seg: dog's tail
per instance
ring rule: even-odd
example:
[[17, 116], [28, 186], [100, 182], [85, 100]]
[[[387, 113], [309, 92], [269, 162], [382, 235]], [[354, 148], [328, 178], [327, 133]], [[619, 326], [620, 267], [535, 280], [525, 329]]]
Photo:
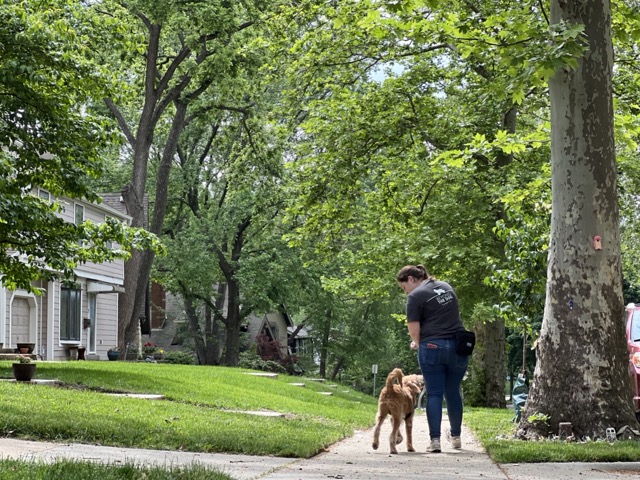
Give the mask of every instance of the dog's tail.
[[388, 390], [392, 390], [394, 384], [398, 384], [402, 385], [403, 372], [400, 368], [396, 368], [390, 372], [387, 378], [386, 383], [386, 387]]

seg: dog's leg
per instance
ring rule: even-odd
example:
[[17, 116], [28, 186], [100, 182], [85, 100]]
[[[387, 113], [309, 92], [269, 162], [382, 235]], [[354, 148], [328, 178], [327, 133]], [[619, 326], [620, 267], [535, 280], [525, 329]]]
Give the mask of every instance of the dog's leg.
[[376, 425], [374, 431], [373, 436], [372, 449], [377, 450], [379, 446], [379, 436], [381, 427], [388, 413], [379, 411], [376, 417]]
[[391, 418], [392, 430], [389, 438], [390, 448], [390, 454], [397, 454], [398, 452], [396, 446], [397, 442], [396, 442], [401, 422], [400, 416], [392, 413]]
[[407, 439], [407, 451], [410, 452], [415, 452], [415, 450], [412, 444], [412, 425], [414, 414], [413, 410], [411, 410], [411, 411], [405, 419], [406, 435]]

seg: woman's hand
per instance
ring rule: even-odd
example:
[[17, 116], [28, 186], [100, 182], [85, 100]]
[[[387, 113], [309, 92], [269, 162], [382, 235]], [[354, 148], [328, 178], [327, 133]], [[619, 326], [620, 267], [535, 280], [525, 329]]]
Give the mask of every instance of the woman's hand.
[[410, 344], [410, 348], [413, 350], [418, 350], [418, 344], [414, 341], [412, 340]]

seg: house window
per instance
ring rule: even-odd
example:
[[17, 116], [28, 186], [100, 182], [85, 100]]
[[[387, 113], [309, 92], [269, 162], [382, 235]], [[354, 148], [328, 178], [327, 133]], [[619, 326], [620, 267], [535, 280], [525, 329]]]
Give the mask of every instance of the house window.
[[81, 290], [77, 288], [68, 286], [61, 287], [60, 308], [60, 341], [80, 341], [81, 327]]
[[50, 193], [45, 190], [40, 189], [39, 188], [38, 193], [39, 198], [44, 199], [42, 200], [50, 201]]
[[[74, 213], [75, 215], [74, 222], [76, 226], [80, 226], [83, 223], [84, 219], [84, 208], [82, 205], [76, 204], [74, 206], [75, 210]], [[77, 245], [82, 246], [84, 245], [84, 241], [79, 241]]]
[[[105, 242], [106, 249], [112, 250], [113, 248], [113, 242], [109, 241]], [[112, 218], [112, 217], [105, 215], [105, 223]]]
[[75, 207], [75, 217], [74, 222], [76, 226], [80, 226], [83, 223], [84, 219], [84, 207], [81, 205], [76, 204]]

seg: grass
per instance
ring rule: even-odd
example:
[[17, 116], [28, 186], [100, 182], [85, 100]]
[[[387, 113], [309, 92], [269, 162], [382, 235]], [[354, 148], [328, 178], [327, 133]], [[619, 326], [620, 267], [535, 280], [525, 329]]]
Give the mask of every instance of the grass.
[[[98, 444], [114, 446], [206, 452], [223, 452], [308, 458], [358, 429], [371, 427], [376, 411], [376, 400], [343, 386], [332, 388], [319, 382], [281, 375], [275, 379], [247, 375], [245, 370], [233, 368], [128, 362], [38, 362], [36, 378], [57, 379], [70, 388], [56, 388], [39, 385], [0, 382], [0, 396], [3, 405], [0, 411], [0, 435], [32, 439]], [[162, 394], [167, 400], [153, 400], [110, 396], [107, 392], [128, 392]], [[11, 362], [0, 362], [0, 377], [11, 378]], [[282, 413], [281, 417], [261, 416], [245, 413], [260, 410]], [[329, 390], [333, 394], [329, 396], [318, 393]], [[290, 384], [304, 382], [305, 388]]]
[[171, 480], [175, 479], [188, 480], [233, 480], [233, 478], [223, 473], [195, 465], [187, 468], [170, 467], [166, 468], [137, 466], [133, 464], [121, 465], [103, 465], [86, 462], [82, 462], [63, 460], [50, 464], [42, 462], [31, 462], [8, 460], [0, 461], [0, 480], [46, 480], [53, 479], [80, 480], [100, 478], [102, 480]]
[[518, 440], [513, 438], [516, 431], [516, 425], [512, 420], [514, 416], [513, 410], [506, 409], [472, 408], [465, 407], [464, 422], [475, 434], [495, 463], [534, 463], [557, 462], [609, 462], [630, 461], [634, 462], [640, 460], [640, 445], [638, 441], [617, 441], [613, 443], [598, 441], [575, 443], [558, 440], [532, 441]]

